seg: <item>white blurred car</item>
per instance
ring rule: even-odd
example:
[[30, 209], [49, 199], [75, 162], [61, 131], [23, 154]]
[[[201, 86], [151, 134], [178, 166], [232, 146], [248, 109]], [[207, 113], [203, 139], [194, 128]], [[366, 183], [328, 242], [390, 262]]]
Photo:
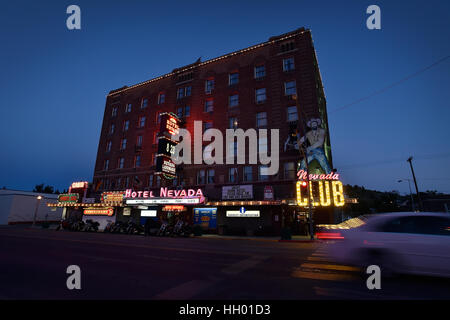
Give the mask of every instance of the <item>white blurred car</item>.
[[346, 223], [333, 227], [327, 226], [315, 235], [320, 239], [332, 239], [336, 241], [327, 244], [326, 248], [329, 258], [338, 263], [353, 265], [364, 268], [373, 264], [380, 266], [382, 274], [403, 273], [450, 277], [450, 214], [429, 213], [423, 212], [417, 213], [409, 212], [407, 213], [389, 213], [365, 216], [349, 227], [352, 223]]

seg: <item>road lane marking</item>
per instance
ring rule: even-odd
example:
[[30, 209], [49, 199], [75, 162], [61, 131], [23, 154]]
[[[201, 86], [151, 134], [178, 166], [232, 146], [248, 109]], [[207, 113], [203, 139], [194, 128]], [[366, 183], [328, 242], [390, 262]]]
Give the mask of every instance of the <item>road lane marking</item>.
[[262, 255], [254, 255], [256, 256], [251, 256], [250, 258], [243, 260], [240, 261], [225, 268], [221, 270], [221, 272], [229, 275], [233, 275], [237, 274], [254, 267], [255, 266], [263, 261], [268, 258], [268, 256]]
[[314, 280], [335, 281], [347, 281], [354, 280], [358, 278], [355, 274], [335, 273], [319, 272], [309, 271], [299, 270], [295, 270], [291, 273], [291, 277], [296, 278], [310, 279]]
[[360, 271], [360, 269], [355, 267], [343, 265], [327, 264], [319, 264], [305, 263], [300, 266], [301, 268], [316, 269], [323, 269], [328, 270], [345, 271], [356, 272]]

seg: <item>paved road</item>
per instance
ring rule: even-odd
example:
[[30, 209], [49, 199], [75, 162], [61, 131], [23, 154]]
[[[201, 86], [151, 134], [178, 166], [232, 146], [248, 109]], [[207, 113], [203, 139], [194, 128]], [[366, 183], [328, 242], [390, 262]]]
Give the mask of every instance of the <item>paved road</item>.
[[[58, 232], [49, 230], [16, 228], [0, 227], [0, 299], [240, 299], [450, 299], [450, 284], [449, 280], [411, 277], [382, 281], [382, 290], [367, 290], [364, 279], [358, 270], [348, 266], [337, 265], [328, 261], [322, 252], [324, 244], [312, 243], [282, 243], [273, 241], [185, 238], [164, 238], [95, 233]], [[68, 290], [66, 286], [66, 268], [70, 265], [77, 265], [81, 268], [82, 290]]]

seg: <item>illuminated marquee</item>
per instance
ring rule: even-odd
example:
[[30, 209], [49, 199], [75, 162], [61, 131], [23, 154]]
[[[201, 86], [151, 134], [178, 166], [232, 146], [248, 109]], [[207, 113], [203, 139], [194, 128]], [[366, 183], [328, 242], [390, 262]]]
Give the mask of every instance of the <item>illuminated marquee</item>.
[[88, 182], [84, 181], [85, 182], [74, 182], [72, 183], [70, 188], [73, 189], [83, 189], [88, 187]]
[[71, 193], [69, 194], [60, 194], [58, 197], [58, 202], [63, 203], [77, 203], [79, 199], [79, 194], [77, 193]]
[[123, 200], [124, 196], [123, 192], [103, 192], [101, 196], [101, 201], [102, 203], [113, 202], [120, 202], [120, 204]]
[[95, 215], [112, 216], [114, 213], [114, 209], [112, 208], [87, 208], [83, 210], [84, 215]]
[[175, 190], [162, 187], [158, 198], [153, 193], [153, 191], [134, 191], [128, 188], [125, 192], [126, 203], [129, 204], [179, 204], [177, 205], [186, 204], [199, 204], [204, 202], [205, 200], [203, 193], [201, 189], [187, 189]]
[[161, 120], [160, 133], [163, 134], [168, 134], [171, 136], [178, 134], [179, 130], [179, 120], [174, 114], [170, 113], [163, 113], [159, 116], [161, 116]]
[[335, 173], [315, 175], [310, 173], [309, 178], [310, 199], [308, 199], [307, 188], [308, 183], [302, 179], [307, 179], [306, 173], [304, 170], [300, 170], [297, 175], [301, 180], [297, 181], [296, 185], [297, 201], [297, 205], [303, 207], [309, 206], [310, 201], [313, 207], [324, 206], [322, 207], [331, 206], [342, 207], [345, 203], [343, 183], [339, 179], [339, 174]]

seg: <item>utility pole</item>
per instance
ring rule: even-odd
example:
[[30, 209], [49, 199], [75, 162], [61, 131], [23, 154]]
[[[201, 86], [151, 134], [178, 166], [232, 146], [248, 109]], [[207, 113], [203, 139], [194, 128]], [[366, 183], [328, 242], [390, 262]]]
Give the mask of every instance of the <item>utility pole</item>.
[[[303, 145], [299, 146], [299, 151], [301, 151], [306, 164], [306, 174], [307, 178], [306, 180], [307, 184], [306, 189], [307, 187], [308, 201], [308, 209], [309, 223], [309, 227], [310, 239], [314, 241], [313, 224], [312, 201], [312, 197], [310, 185], [309, 174], [309, 165], [308, 161], [307, 152], [305, 151], [305, 147]], [[306, 134], [306, 127], [304, 121], [306, 121], [306, 117], [300, 108], [298, 100], [297, 95], [293, 95], [293, 99], [296, 101], [297, 113], [298, 115], [302, 114], [302, 120], [300, 121], [302, 125], [303, 133]]]
[[419, 205], [419, 210], [422, 211], [423, 211], [423, 205], [420, 197], [419, 192], [415, 175], [413, 167], [412, 162], [413, 157], [412, 156], [407, 159], [407, 162], [409, 162], [413, 178], [415, 186], [417, 197]]
[[410, 181], [410, 179], [401, 179], [403, 180], [398, 180], [399, 183], [404, 181], [408, 181], [409, 190], [410, 194], [411, 202], [411, 208], [413, 212], [415, 211], [415, 207], [414, 200], [412, 193]]

